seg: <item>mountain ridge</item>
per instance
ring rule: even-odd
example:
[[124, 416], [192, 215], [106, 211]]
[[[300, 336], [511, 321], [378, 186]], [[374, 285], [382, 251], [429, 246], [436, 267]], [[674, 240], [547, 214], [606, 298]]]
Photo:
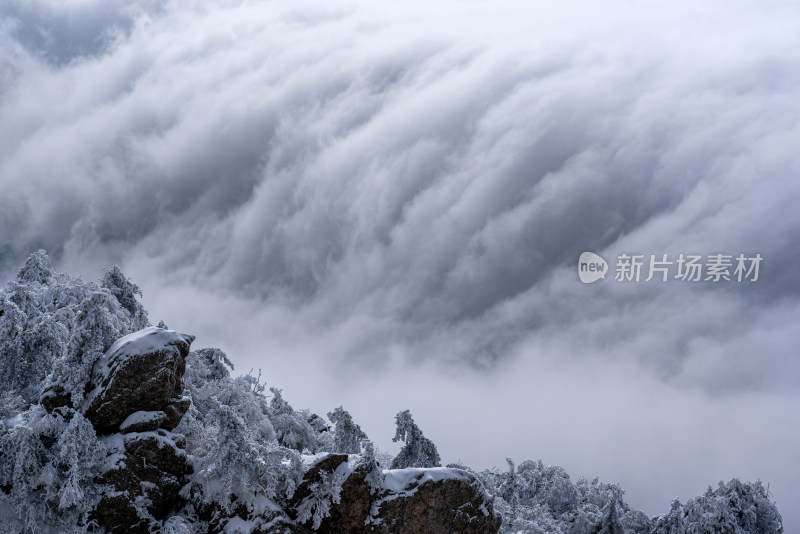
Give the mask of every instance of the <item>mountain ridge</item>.
[[463, 465], [440, 466], [439, 454], [407, 411], [398, 413], [396, 439], [405, 445], [394, 460], [379, 451], [341, 406], [324, 417], [292, 407], [275, 387], [268, 391], [258, 376], [232, 376], [233, 363], [223, 351], [212, 348], [190, 349], [195, 337], [169, 330], [163, 322], [154, 328], [138, 299], [142, 291], [113, 266], [97, 284], [54, 272], [44, 250], [31, 255], [15, 279], [0, 290], [0, 452], [0, 532], [21, 532], [33, 529], [44, 532], [245, 532], [430, 533], [561, 532], [567, 534], [712, 532], [738, 534], [770, 534], [783, 532], [781, 517], [765, 485], [733, 480], [683, 504], [676, 500], [668, 513], [651, 518], [625, 504], [620, 486], [581, 479], [574, 484], [562, 468], [531, 461], [509, 464], [508, 471], [475, 471]]

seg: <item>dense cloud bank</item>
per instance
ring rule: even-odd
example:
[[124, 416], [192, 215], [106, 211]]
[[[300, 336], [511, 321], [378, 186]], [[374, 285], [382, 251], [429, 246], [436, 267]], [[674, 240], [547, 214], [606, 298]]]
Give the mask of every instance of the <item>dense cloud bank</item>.
[[[9, 0], [0, 7], [0, 268], [7, 273], [34, 249], [45, 247], [63, 268], [96, 279], [98, 265], [121, 264], [142, 288], [152, 317], [200, 334], [254, 367], [265, 367], [304, 404], [324, 410], [342, 402], [325, 377], [349, 376], [353, 405], [384, 391], [429, 407], [430, 427], [442, 429], [441, 447], [466, 437], [464, 407], [481, 416], [488, 434], [519, 447], [519, 457], [539, 456], [577, 471], [607, 468], [603, 478], [618, 476], [634, 494], [655, 493], [643, 507], [698, 493], [709, 480], [739, 476], [772, 480], [778, 503], [798, 500], [789, 483], [799, 475], [792, 452], [799, 447], [797, 329], [800, 312], [796, 268], [800, 238], [798, 128], [800, 12], [793, 1], [632, 4], [546, 3], [367, 2], [143, 1], [136, 2]], [[762, 254], [759, 282], [617, 284], [611, 278], [586, 287], [578, 282], [574, 262], [587, 249], [612, 260], [620, 253]], [[378, 400], [357, 416], [368, 425], [398, 410]], [[495, 413], [531, 422], [511, 430]], [[293, 366], [309, 360], [320, 370], [298, 375]], [[470, 463], [504, 461], [483, 456], [478, 443]], [[800, 521], [785, 507], [787, 529]], [[473, 376], [475, 366], [492, 374]]]

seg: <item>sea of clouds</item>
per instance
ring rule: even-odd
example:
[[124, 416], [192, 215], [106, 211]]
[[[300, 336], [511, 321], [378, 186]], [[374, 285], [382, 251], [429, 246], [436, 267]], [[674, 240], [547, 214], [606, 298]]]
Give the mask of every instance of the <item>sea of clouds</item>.
[[[7, 0], [0, 4], [0, 270], [7, 279], [30, 251], [44, 247], [63, 269], [93, 280], [115, 262], [142, 288], [151, 319], [199, 336], [195, 346], [219, 346], [237, 363], [237, 373], [260, 368], [294, 405], [325, 412], [342, 403], [381, 447], [392, 451], [393, 414], [408, 407], [447, 461], [461, 460], [476, 467], [504, 466], [506, 456], [563, 465], [571, 473], [621, 482], [631, 503], [651, 514], [666, 512], [672, 497], [688, 498], [731, 476], [769, 481], [788, 528], [800, 528], [797, 452], [800, 448], [800, 279], [800, 157], [800, 5], [789, 0], [708, 2], [475, 1], [153, 0]], [[762, 254], [760, 277], [756, 283], [617, 283], [612, 276], [588, 286], [577, 281], [576, 258], [587, 249], [611, 261], [622, 253]]]

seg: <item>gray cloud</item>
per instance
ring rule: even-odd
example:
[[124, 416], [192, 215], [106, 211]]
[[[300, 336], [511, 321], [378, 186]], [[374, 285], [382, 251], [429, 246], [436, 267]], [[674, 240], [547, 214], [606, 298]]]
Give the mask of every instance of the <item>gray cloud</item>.
[[[10, 273], [33, 248], [48, 248], [62, 267], [94, 278], [105, 264], [118, 263], [143, 287], [150, 314], [224, 349], [245, 368], [263, 366], [296, 404], [327, 410], [347, 399], [368, 428], [389, 437], [393, 412], [409, 404], [449, 453], [478, 464], [502, 463], [502, 455], [539, 456], [579, 473], [602, 468], [605, 478], [623, 480], [633, 501], [655, 514], [676, 494], [687, 497], [718, 479], [737, 475], [772, 480], [779, 503], [797, 500], [788, 473], [798, 446], [796, 333], [800, 312], [796, 274], [800, 223], [798, 173], [798, 12], [792, 2], [643, 5], [573, 1], [556, 9], [534, 4], [418, 3], [395, 5], [350, 1], [322, 7], [311, 1], [273, 4], [228, 1], [108, 3], [88, 0], [59, 2], [7, 2], [0, 10], [0, 271]], [[762, 253], [762, 278], [756, 284], [578, 284], [573, 264], [584, 249], [613, 259], [620, 253]], [[469, 406], [490, 429], [495, 443], [467, 442], [461, 406]], [[684, 455], [687, 464], [664, 469], [658, 459]], [[672, 443], [657, 434], [659, 423], [673, 434]], [[787, 527], [800, 522], [785, 505]], [[508, 414], [508, 424], [488, 420], [496, 413]]]

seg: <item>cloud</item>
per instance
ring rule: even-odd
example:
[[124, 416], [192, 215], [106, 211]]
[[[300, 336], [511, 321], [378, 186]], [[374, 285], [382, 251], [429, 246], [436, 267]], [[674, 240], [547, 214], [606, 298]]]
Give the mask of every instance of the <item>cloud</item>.
[[[5, 3], [0, 10], [0, 269], [10, 274], [29, 251], [44, 246], [63, 268], [94, 278], [105, 264], [118, 263], [143, 287], [153, 318], [199, 335], [198, 343], [222, 346], [244, 368], [263, 367], [296, 405], [326, 411], [344, 401], [373, 408], [353, 412], [383, 435], [395, 411], [409, 405], [427, 426], [452, 453], [480, 465], [497, 461], [484, 442], [446, 443], [470, 422], [448, 398], [462, 399], [484, 422], [501, 412], [512, 422], [536, 417], [533, 427], [488, 422], [498, 453], [537, 456], [581, 471], [607, 466], [651, 514], [666, 508], [665, 491], [687, 497], [704, 484], [739, 474], [772, 480], [779, 501], [796, 499], [785, 472], [798, 445], [795, 334], [800, 313], [796, 269], [800, 237], [798, 132], [797, 5], [779, 0], [756, 8], [746, 3], [592, 3], [452, 2], [276, 2], [205, 0], [188, 6], [178, 2], [37, 1]], [[621, 253], [759, 253], [765, 258], [758, 283], [579, 284], [573, 265], [585, 249], [612, 259]], [[664, 470], [658, 458], [687, 454], [686, 464]], [[669, 428], [675, 447], [668, 448], [655, 429]], [[788, 526], [800, 521], [784, 506]]]

